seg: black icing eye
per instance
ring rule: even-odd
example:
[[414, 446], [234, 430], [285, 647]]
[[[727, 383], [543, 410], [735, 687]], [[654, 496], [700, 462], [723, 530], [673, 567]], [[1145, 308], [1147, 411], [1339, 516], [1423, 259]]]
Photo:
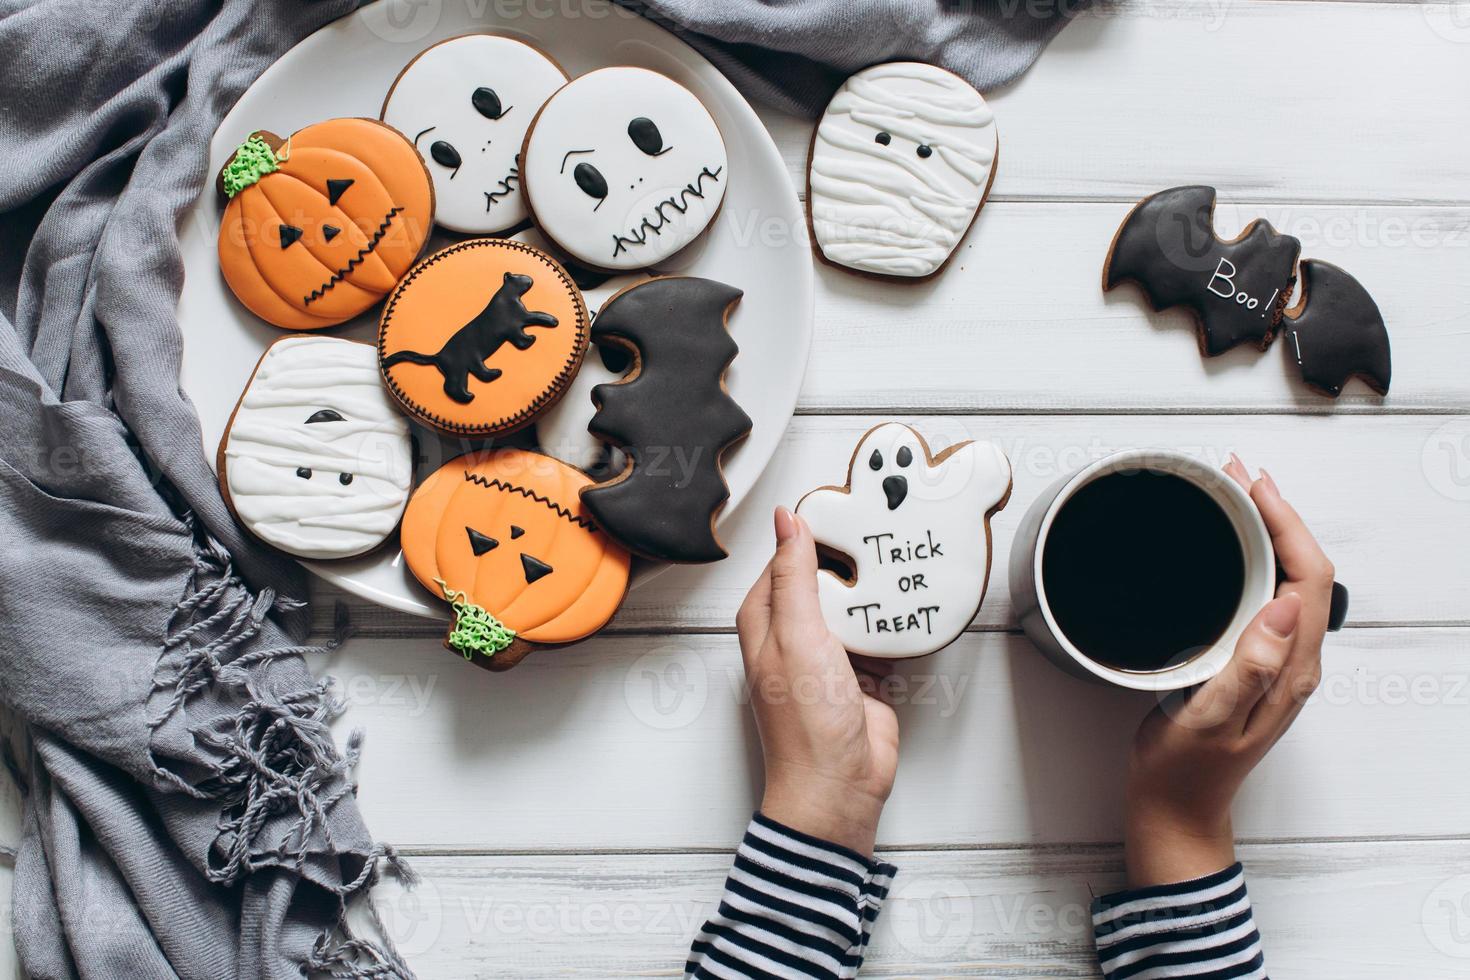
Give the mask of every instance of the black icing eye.
[[323, 409], [315, 412], [306, 420], [306, 424], [344, 421], [344, 417], [338, 412], [332, 409]]
[[883, 458], [881, 452], [875, 448], [869, 459], [868, 464], [871, 470], [876, 471], [881, 469], [883, 465]]
[[474, 556], [479, 557], [499, 546], [499, 541], [467, 526], [465, 530]]
[[875, 136], [875, 142], [881, 145], [890, 145], [892, 137], [887, 131], [879, 131]]
[[581, 190], [589, 196], [599, 201], [598, 208], [608, 193], [608, 186], [606, 180], [597, 167], [588, 163], [579, 163], [574, 169], [574, 179]]
[[337, 226], [323, 224], [323, 232], [324, 240], [328, 242], [332, 241], [341, 231]]
[[525, 579], [528, 585], [532, 584], [553, 571], [552, 566], [532, 556], [522, 553], [521, 560]]
[[344, 472], [339, 475], [339, 483], [344, 486], [350, 485], [354, 479], [353, 474]]
[[285, 249], [300, 239], [303, 234], [303, 229], [296, 226], [285, 224], [281, 224], [279, 228], [280, 248]]
[[919, 144], [916, 149], [916, 154], [921, 158], [927, 158], [931, 156], [933, 151], [929, 145], [925, 144]]
[[306, 467], [299, 467], [296, 471], [296, 476], [301, 479], [310, 480], [312, 477], [312, 470]]
[[631, 140], [640, 151], [649, 156], [658, 156], [667, 151], [664, 145], [662, 136], [656, 124], [650, 119], [646, 117], [638, 117], [630, 121], [627, 131]]
[[903, 446], [898, 451], [896, 455], [896, 462], [900, 468], [908, 467], [912, 462], [913, 456], [911, 449], [907, 446]]
[[435, 140], [430, 147], [430, 155], [435, 162], [448, 169], [457, 170], [461, 165], [462, 161], [459, 153], [452, 144], [442, 140]]
[[473, 106], [478, 113], [489, 119], [499, 119], [505, 112], [500, 99], [495, 91], [487, 87], [479, 87], [472, 93], [471, 100]]
[[346, 191], [354, 183], [354, 179], [330, 179], [326, 181], [328, 192], [329, 204], [336, 205], [339, 200]]

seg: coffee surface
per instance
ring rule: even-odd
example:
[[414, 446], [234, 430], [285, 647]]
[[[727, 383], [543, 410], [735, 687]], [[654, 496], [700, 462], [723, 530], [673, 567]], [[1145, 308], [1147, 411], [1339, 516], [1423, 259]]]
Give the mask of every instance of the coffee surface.
[[1047, 601], [1061, 631], [1084, 655], [1107, 666], [1130, 671], [1156, 671], [1188, 661], [1219, 641], [1233, 618], [1243, 595], [1245, 568], [1243, 552], [1228, 516], [1204, 490], [1180, 477], [1147, 469], [1106, 475], [1081, 488], [1056, 514], [1042, 555], [1042, 577]]

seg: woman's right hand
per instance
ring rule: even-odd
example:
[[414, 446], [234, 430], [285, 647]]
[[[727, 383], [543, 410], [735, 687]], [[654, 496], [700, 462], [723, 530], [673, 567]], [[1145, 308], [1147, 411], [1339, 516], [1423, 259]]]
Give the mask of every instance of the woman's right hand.
[[1243, 781], [1290, 726], [1321, 680], [1321, 647], [1329, 620], [1334, 569], [1309, 530], [1264, 469], [1255, 481], [1234, 455], [1224, 470], [1248, 492], [1263, 517], [1285, 576], [1275, 595], [1243, 632], [1233, 658], [1218, 675], [1186, 696], [1164, 702], [1145, 719], [1136, 736], [1129, 765], [1125, 838], [1129, 880], [1132, 888], [1188, 881], [1226, 868], [1235, 861], [1230, 808]]

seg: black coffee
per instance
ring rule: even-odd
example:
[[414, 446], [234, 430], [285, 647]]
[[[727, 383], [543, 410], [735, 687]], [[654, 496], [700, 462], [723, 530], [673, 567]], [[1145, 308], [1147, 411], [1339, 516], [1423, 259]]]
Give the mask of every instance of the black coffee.
[[1245, 566], [1240, 544], [1228, 516], [1206, 492], [1182, 477], [1146, 469], [1105, 475], [1077, 491], [1055, 516], [1042, 556], [1042, 580], [1049, 606], [1063, 634], [1085, 655], [1102, 664], [1129, 671], [1153, 671], [1187, 661], [1218, 641], [1233, 619], [1243, 595]]

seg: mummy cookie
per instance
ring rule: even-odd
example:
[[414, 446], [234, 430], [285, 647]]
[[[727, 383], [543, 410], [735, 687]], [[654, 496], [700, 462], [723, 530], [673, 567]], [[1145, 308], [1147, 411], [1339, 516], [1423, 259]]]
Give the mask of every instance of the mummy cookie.
[[407, 411], [441, 431], [468, 436], [487, 436], [518, 430], [561, 396], [579, 368], [588, 345], [588, 317], [579, 291], [566, 271], [546, 253], [516, 241], [475, 238], [436, 252], [414, 267], [394, 291], [384, 309], [378, 334], [383, 382]]
[[691, 92], [664, 75], [641, 68], [609, 67], [576, 78], [548, 100], [532, 126], [522, 154], [522, 184], [539, 229], [575, 259], [599, 269], [627, 271], [657, 265], [697, 239], [717, 214], [729, 179], [725, 144], [710, 113]]
[[284, 141], [265, 131], [254, 133], [231, 155], [216, 184], [228, 199], [218, 237], [218, 256], [224, 278], [238, 299], [257, 316], [280, 327], [306, 331], [334, 325], [361, 314], [381, 300], [415, 261], [429, 234], [434, 214], [434, 198], [429, 176], [417, 152], [397, 131], [373, 119], [339, 118], [307, 126]]
[[1296, 304], [1284, 314], [1286, 341], [1305, 382], [1312, 388], [1331, 397], [1337, 397], [1350, 378], [1358, 377], [1379, 395], [1387, 395], [1391, 379], [1391, 352], [1388, 333], [1378, 306], [1358, 280], [1331, 263], [1309, 259], [1301, 263], [1301, 294]]
[[965, 442], [932, 456], [923, 438], [902, 423], [885, 423], [865, 433], [850, 462], [847, 487], [822, 487], [806, 495], [796, 507], [823, 549], [836, 553], [853, 571], [849, 581], [825, 569], [819, 572], [819, 600], [828, 626], [852, 653], [885, 658], [908, 658], [933, 653], [959, 637], [977, 613], [987, 587], [990, 563], [990, 517], [1005, 506], [1011, 490], [1011, 470], [1005, 454], [991, 442]]
[[218, 450], [217, 471], [226, 502], [244, 527], [260, 539], [289, 554], [310, 559], [340, 559], [362, 554], [379, 547], [397, 526], [412, 487], [413, 455], [409, 424], [396, 409], [379, 381], [376, 352], [370, 345], [322, 336], [285, 337], [267, 348], [239, 402]]
[[521, 191], [518, 158], [529, 125], [546, 99], [568, 81], [561, 68], [535, 47], [509, 37], [474, 33], [441, 42], [418, 54], [401, 72], [385, 99], [380, 118], [410, 139], [425, 160], [434, 184], [437, 223], [456, 232], [484, 235], [504, 231], [526, 220], [527, 212]]
[[873, 66], [850, 77], [833, 97], [816, 128], [810, 157], [808, 195], [813, 237], [823, 259], [871, 275], [914, 280], [936, 274], [948, 261], [984, 203], [994, 177], [998, 143], [993, 114], [979, 92], [956, 75], [931, 65], [909, 61]]
[[549, 457], [517, 448], [468, 455], [451, 461], [428, 478], [414, 493], [405, 515], [401, 535], [404, 559], [412, 573], [429, 591], [451, 603], [456, 616], [445, 643], [450, 649], [491, 670], [508, 669], [536, 647], [569, 643], [595, 633], [613, 616], [627, 589], [631, 556], [602, 533], [578, 501], [577, 492], [591, 482], [585, 475]]
[[724, 451], [750, 433], [752, 421], [724, 389], [724, 374], [739, 350], [727, 329], [727, 317], [742, 295], [741, 290], [712, 280], [669, 276], [633, 286], [606, 302], [593, 324], [594, 341], [622, 345], [635, 356], [634, 369], [626, 380], [597, 386], [591, 393], [597, 410], [590, 424], [591, 433], [622, 449], [628, 459], [622, 472], [581, 492], [582, 503], [608, 534], [631, 551], [652, 559], [691, 563], [715, 561], [727, 556], [714, 531], [714, 523], [730, 494], [721, 469]]
[[1212, 357], [1243, 343], [1264, 350], [1272, 341], [1294, 284], [1301, 243], [1293, 237], [1280, 234], [1265, 220], [1252, 221], [1234, 240], [1221, 240], [1214, 231], [1215, 189], [1207, 186], [1184, 186], [1163, 191], [1142, 200], [1127, 216], [1115, 235], [1103, 271], [1103, 289], [1110, 290], [1124, 282], [1133, 282], [1142, 288], [1155, 311], [1184, 307], [1196, 321], [1201, 352]]

